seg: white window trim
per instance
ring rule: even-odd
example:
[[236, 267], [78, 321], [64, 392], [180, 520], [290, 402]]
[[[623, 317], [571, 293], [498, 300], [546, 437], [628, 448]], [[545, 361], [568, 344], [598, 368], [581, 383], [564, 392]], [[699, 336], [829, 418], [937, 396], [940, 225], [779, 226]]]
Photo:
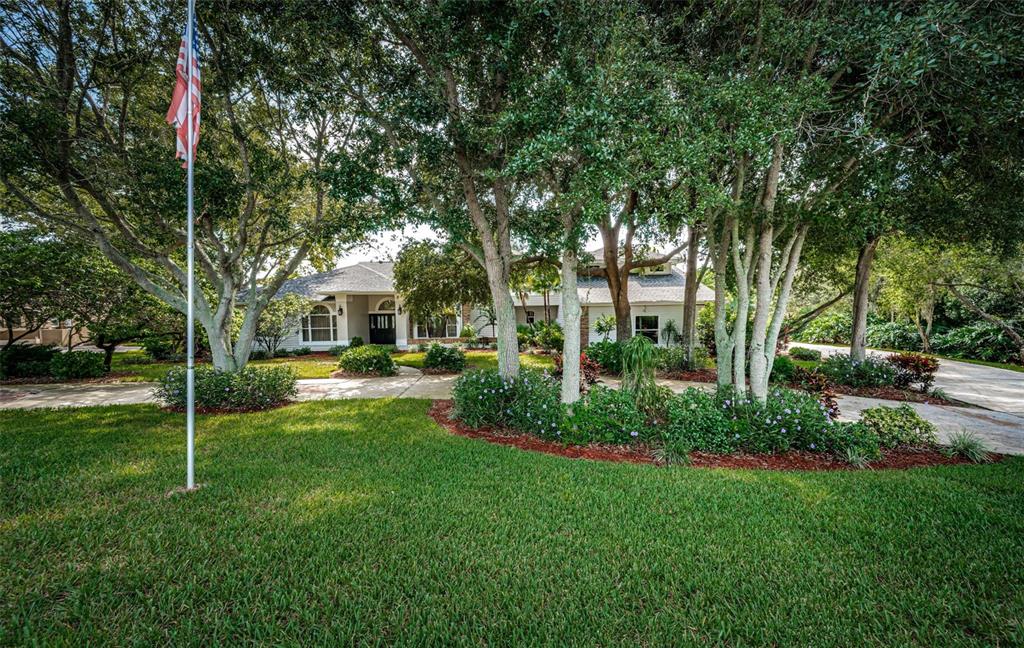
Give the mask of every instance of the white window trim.
[[[651, 314], [639, 314], [634, 316], [634, 320], [633, 322], [634, 328], [633, 332], [634, 336], [648, 332], [652, 332], [654, 336], [656, 345], [660, 335], [660, 316]], [[655, 320], [655, 328], [643, 328], [645, 329], [638, 328], [638, 320], [642, 317], [653, 317]]]
[[[319, 304], [312, 308], [308, 314], [302, 317], [300, 325], [300, 336], [303, 343], [314, 343], [337, 342], [338, 334], [338, 322], [334, 312], [327, 305]], [[312, 322], [311, 316], [319, 309], [324, 309], [329, 322], [329, 326], [323, 326], [311, 327]], [[313, 340], [313, 331], [324, 331], [326, 330], [330, 331], [328, 340]], [[321, 312], [316, 315], [323, 318], [324, 314]]]
[[[451, 331], [455, 334], [451, 335], [433, 336], [429, 335], [429, 329], [425, 327], [421, 330], [421, 326], [425, 323], [419, 320], [414, 323], [414, 337], [417, 339], [452, 339], [458, 337], [458, 322], [456, 317], [452, 315], [434, 316], [437, 317], [444, 317], [446, 321], [444, 333], [449, 333], [449, 321], [451, 325]], [[421, 335], [421, 333], [428, 333], [427, 335]]]

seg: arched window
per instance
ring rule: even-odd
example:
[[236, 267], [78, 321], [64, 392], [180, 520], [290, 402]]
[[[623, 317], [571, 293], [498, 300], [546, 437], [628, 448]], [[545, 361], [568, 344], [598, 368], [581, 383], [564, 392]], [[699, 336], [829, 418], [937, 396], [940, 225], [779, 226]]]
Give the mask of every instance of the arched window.
[[376, 311], [394, 311], [396, 306], [395, 300], [391, 299], [383, 299], [377, 304]]
[[302, 341], [307, 342], [324, 342], [337, 340], [337, 320], [326, 306], [318, 305], [312, 308], [308, 315], [302, 317]]

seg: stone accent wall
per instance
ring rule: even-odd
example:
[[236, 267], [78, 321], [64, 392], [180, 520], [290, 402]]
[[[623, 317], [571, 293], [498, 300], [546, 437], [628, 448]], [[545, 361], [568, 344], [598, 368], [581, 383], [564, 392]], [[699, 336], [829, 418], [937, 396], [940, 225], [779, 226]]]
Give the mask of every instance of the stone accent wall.
[[467, 324], [471, 324], [471, 305], [467, 304], [461, 304], [461, 316], [463, 327]]
[[586, 348], [589, 342], [590, 325], [589, 320], [589, 306], [581, 306], [580, 329], [580, 344], [581, 350]]

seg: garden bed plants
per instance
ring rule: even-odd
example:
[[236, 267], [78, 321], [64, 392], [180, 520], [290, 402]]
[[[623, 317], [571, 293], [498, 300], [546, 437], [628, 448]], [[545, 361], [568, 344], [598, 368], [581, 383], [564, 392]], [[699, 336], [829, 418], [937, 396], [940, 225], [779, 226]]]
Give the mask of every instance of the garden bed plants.
[[530, 449], [582, 457], [600, 457], [673, 464], [693, 464], [696, 459], [707, 465], [795, 468], [824, 469], [843, 464], [858, 468], [949, 463], [956, 454], [972, 458], [967, 451], [942, 452], [936, 441], [935, 428], [908, 406], [866, 410], [862, 422], [838, 422], [838, 409], [825, 376], [817, 372], [795, 371], [806, 391], [774, 386], [763, 402], [727, 387], [711, 393], [694, 387], [677, 394], [655, 384], [653, 344], [638, 336], [622, 347], [623, 380], [620, 390], [596, 385], [570, 406], [560, 404], [560, 383], [548, 373], [525, 371], [514, 377], [503, 377], [496, 371], [475, 371], [464, 375], [455, 382], [448, 418], [465, 427], [458, 430]]
[[[520, 432], [507, 428], [486, 426], [474, 428], [452, 418], [453, 401], [449, 400], [434, 400], [429, 411], [430, 417], [443, 428], [456, 435], [520, 449], [573, 459], [641, 464], [666, 465], [666, 461], [659, 456], [656, 446], [648, 444], [612, 444], [606, 443], [572, 444], [542, 439], [533, 434]], [[697, 468], [716, 468], [819, 471], [826, 470], [852, 470], [857, 469], [845, 461], [830, 455], [804, 451], [791, 451], [777, 454], [733, 453], [728, 454], [690, 451], [688, 465]], [[903, 469], [918, 467], [973, 463], [970, 459], [957, 455], [949, 455], [936, 448], [903, 447], [895, 449], [883, 449], [879, 458], [870, 463], [869, 468], [874, 470]], [[991, 459], [998, 460], [1002, 456], [991, 454]]]

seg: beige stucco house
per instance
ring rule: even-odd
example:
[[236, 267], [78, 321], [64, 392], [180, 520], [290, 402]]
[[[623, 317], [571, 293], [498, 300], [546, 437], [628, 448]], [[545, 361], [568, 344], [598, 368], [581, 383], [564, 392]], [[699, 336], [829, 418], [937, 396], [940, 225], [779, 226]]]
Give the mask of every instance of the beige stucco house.
[[[291, 280], [283, 284], [280, 294], [292, 293], [301, 295], [317, 302], [308, 316], [304, 317], [296, 330], [281, 345], [286, 349], [306, 347], [321, 351], [336, 345], [346, 345], [356, 335], [368, 343], [393, 344], [404, 350], [412, 345], [434, 342], [454, 342], [465, 324], [471, 324], [481, 338], [494, 338], [495, 332], [484, 310], [464, 305], [454, 315], [431, 318], [425, 321], [413, 321], [403, 307], [401, 296], [394, 290], [393, 263], [364, 262]], [[635, 334], [645, 334], [660, 344], [659, 332], [669, 319], [681, 324], [685, 274], [677, 261], [629, 277], [629, 292]], [[601, 338], [592, 328], [591, 323], [601, 316], [613, 314], [610, 292], [604, 277], [579, 277], [578, 291], [583, 309], [581, 327], [583, 345]], [[514, 296], [517, 321], [522, 324], [544, 321], [546, 315], [561, 324], [559, 308], [560, 297], [557, 291], [548, 295], [546, 312], [544, 295], [532, 293]], [[697, 301], [701, 304], [713, 301], [713, 292], [700, 285]]]

